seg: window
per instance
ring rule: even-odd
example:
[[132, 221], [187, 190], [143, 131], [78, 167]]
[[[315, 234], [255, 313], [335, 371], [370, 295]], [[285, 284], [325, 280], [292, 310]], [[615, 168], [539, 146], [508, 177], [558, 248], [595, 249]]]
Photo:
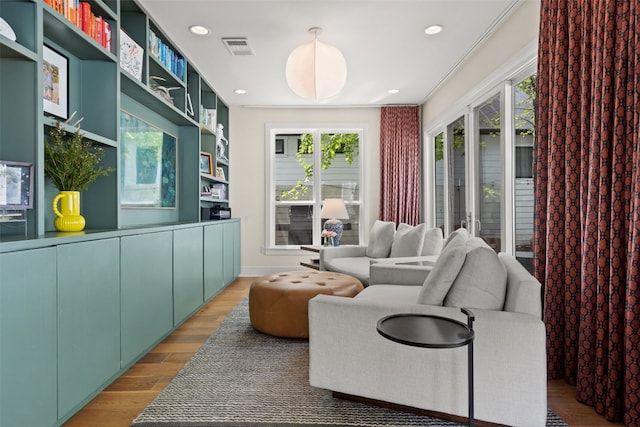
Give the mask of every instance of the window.
[[297, 249], [301, 245], [321, 245], [321, 231], [323, 222], [329, 218], [319, 218], [323, 200], [330, 198], [340, 198], [344, 200], [349, 214], [349, 219], [342, 219], [344, 230], [340, 244], [360, 244], [360, 217], [363, 210], [362, 189], [363, 175], [361, 147], [363, 143], [364, 128], [360, 126], [347, 127], [341, 126], [319, 128], [308, 126], [295, 127], [287, 126], [268, 126], [266, 145], [269, 153], [278, 153], [278, 144], [282, 145], [281, 151], [287, 155], [268, 155], [268, 179], [267, 222], [265, 244], [267, 248], [286, 249]]

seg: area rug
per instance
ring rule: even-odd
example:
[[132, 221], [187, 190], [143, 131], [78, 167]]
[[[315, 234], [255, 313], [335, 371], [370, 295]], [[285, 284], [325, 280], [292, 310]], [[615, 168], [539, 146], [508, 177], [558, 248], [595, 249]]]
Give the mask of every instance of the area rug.
[[[228, 316], [216, 331], [155, 400], [132, 422], [132, 426], [138, 427], [255, 426], [349, 426], [366, 427], [389, 426], [399, 427], [420, 426], [461, 426], [456, 423], [335, 398], [330, 391], [311, 387], [308, 382], [308, 341], [272, 337], [255, 331], [250, 324], [246, 297]], [[568, 426], [558, 417], [549, 410], [547, 426]]]

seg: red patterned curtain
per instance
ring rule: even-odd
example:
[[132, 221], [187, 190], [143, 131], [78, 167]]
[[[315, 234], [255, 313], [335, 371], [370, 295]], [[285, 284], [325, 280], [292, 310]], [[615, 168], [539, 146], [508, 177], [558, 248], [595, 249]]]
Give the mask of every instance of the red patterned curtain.
[[412, 225], [417, 225], [420, 221], [421, 144], [420, 115], [420, 110], [418, 106], [385, 106], [381, 111], [380, 148], [380, 219], [386, 221], [402, 222]]
[[548, 343], [548, 372], [550, 378], [564, 378], [568, 383], [576, 385], [576, 396], [579, 401], [592, 406], [608, 420], [623, 420], [627, 426], [640, 426], [640, 306], [639, 302], [640, 256], [640, 0], [542, 0], [538, 60], [536, 175], [535, 180], [535, 274], [543, 282]]

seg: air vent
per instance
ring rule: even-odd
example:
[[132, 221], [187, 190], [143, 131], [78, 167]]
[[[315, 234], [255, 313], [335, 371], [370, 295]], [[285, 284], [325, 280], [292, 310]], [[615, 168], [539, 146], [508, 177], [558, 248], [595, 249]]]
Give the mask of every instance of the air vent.
[[222, 38], [223, 42], [233, 57], [234, 56], [246, 56], [255, 55], [248, 43], [247, 38]]

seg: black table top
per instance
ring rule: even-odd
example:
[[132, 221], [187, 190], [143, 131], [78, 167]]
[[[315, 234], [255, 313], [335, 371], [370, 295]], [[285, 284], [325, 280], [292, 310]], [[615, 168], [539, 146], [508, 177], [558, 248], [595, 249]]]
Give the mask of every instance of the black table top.
[[399, 343], [417, 347], [432, 348], [451, 348], [460, 347], [469, 344], [474, 338], [474, 331], [465, 323], [452, 319], [439, 316], [409, 313], [388, 315], [377, 322], [377, 331], [386, 338]]

